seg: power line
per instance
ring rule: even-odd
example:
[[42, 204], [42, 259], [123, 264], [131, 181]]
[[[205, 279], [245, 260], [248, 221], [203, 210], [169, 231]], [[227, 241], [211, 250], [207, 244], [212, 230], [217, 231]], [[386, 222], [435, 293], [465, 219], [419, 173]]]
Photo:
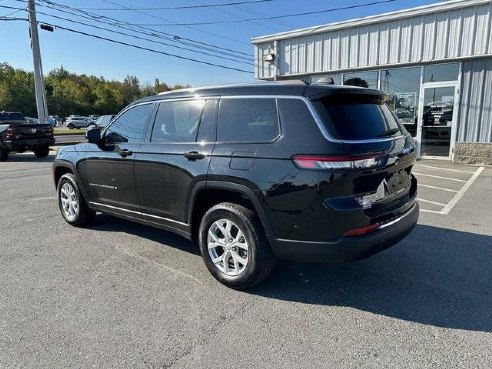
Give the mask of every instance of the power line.
[[[212, 10], [214, 10], [218, 12], [221, 12], [225, 14], [230, 15], [236, 18], [241, 19], [246, 21], [247, 19], [231, 12], [220, 8], [216, 8]], [[270, 29], [276, 31], [278, 31], [278, 27], [277, 29], [269, 25], [265, 25], [257, 21], [251, 21], [251, 23]], [[204, 2], [199, 0], [193, 0], [194, 2], [203, 5], [201, 6], [205, 6], [208, 4]], [[228, 3], [226, 4], [230, 4], [232, 3]]]
[[[67, 9], [81, 13], [90, 18], [99, 21], [107, 20], [109, 24], [115, 27], [120, 27], [124, 26], [138, 28], [139, 32], [143, 30], [150, 32], [149, 36], [168, 39], [177, 42], [186, 43], [190, 46], [198, 48], [205, 48], [210, 51], [223, 50], [227, 52], [233, 53], [250, 57], [250, 54], [228, 48], [221, 46], [208, 43], [161, 31], [150, 28], [148, 28], [106, 16], [88, 12], [83, 10], [54, 2], [46, 0], [39, 0], [48, 5], [41, 4], [37, 4], [60, 12], [68, 12]], [[23, 3], [23, 0], [13, 0], [15, 1]], [[72, 15], [80, 16], [80, 15], [72, 13]], [[134, 28], [132, 32], [137, 32]], [[64, 9], [65, 10], [58, 9], [57, 7]]]
[[246, 22], [266, 20], [271, 20], [287, 18], [303, 16], [322, 13], [327, 13], [342, 10], [347, 10], [361, 7], [365, 7], [380, 4], [394, 2], [397, 0], [382, 0], [368, 3], [353, 5], [342, 7], [305, 12], [299, 13], [289, 14], [274, 16], [270, 16], [258, 18], [254, 18], [239, 20], [222, 21], [204, 22], [180, 23], [154, 24], [136, 24], [142, 26], [157, 26], [161, 27], [170, 26], [183, 26], [187, 27], [197, 25], [207, 25], [228, 24], [241, 23]]
[[248, 62], [235, 58], [231, 58], [221, 55], [217, 55], [210, 53], [202, 51], [195, 50], [188, 48], [180, 46], [174, 45], [161, 41], [153, 40], [119, 31], [114, 30], [94, 25], [89, 24], [68, 18], [46, 13], [41, 11], [37, 11], [38, 15], [39, 14], [57, 19], [68, 21], [72, 23], [78, 24], [89, 27], [125, 36], [130, 37], [141, 40], [163, 45], [175, 48], [205, 55], [217, 58], [225, 59], [227, 60], [252, 66], [254, 64], [252, 62]]
[[[268, 16], [268, 14], [260, 11], [256, 9], [252, 9], [248, 7], [245, 5], [236, 5], [234, 6], [245, 11], [248, 13], [259, 16]], [[295, 26], [283, 20], [273, 20], [279, 24], [292, 28], [295, 28]], [[225, 0], [220, 0], [223, 2], [225, 2]]]
[[[197, 30], [203, 33], [213, 36], [218, 37], [232, 41], [250, 46], [250, 44], [246, 42], [225, 36], [216, 34], [211, 32], [205, 31], [202, 29], [198, 29], [194, 27], [191, 26], [193, 25], [179, 25], [193, 30]], [[161, 20], [171, 25], [173, 23], [172, 22], [165, 18], [141, 11], [134, 11], [147, 16]], [[124, 5], [113, 2], [109, 0], [101, 0], [103, 1], [110, 4], [122, 7], [123, 8], [129, 8], [125, 6]], [[178, 25], [180, 24], [176, 24], [174, 25]]]
[[28, 19], [26, 18], [14, 17], [0, 16], [0, 21], [28, 21]]
[[[27, 9], [17, 8], [13, 8], [11, 9], [16, 9], [18, 10], [14, 10], [14, 11], [7, 14], [2, 15], [1, 17], [9, 17], [21, 11], [25, 11]], [[3, 5], [2, 7], [4, 7]]]
[[66, 27], [61, 26], [54, 24], [49, 24], [59, 29], [64, 30], [70, 32], [83, 35], [97, 39], [106, 41], [134, 48], [164, 55], [172, 57], [197, 63], [230, 70], [251, 74], [254, 72], [241, 69], [219, 64], [191, 58], [154, 49], [137, 45], [136, 45], [121, 41], [112, 39], [105, 37]]
[[174, 42], [174, 43], [178, 42], [181, 44], [187, 45], [199, 50], [205, 50], [211, 53], [221, 56], [229, 56], [235, 59], [252, 63], [253, 61], [250, 55], [244, 54], [248, 56], [247, 60], [241, 55], [227, 51], [228, 49], [224, 49], [225, 51], [220, 50], [220, 47], [213, 48], [205, 45], [198, 44], [183, 40], [178, 36], [174, 36], [168, 33], [164, 33], [143, 27], [134, 26], [130, 23], [123, 22], [119, 24], [119, 20], [103, 16], [92, 15], [92, 14], [78, 9], [74, 9], [76, 12], [66, 9], [60, 9], [40, 4], [40, 6], [66, 14], [70, 14], [90, 22], [104, 23], [114, 28], [123, 29], [155, 38]]
[[184, 6], [166, 7], [158, 7], [136, 8], [89, 8], [78, 8], [81, 9], [87, 10], [110, 11], [139, 11], [162, 10], [179, 10], [201, 8], [210, 8], [230, 6], [238, 5], [243, 4], [250, 4], [270, 2], [274, 0], [253, 0], [251, 1], [240, 1], [227, 3], [213, 4], [191, 5]]

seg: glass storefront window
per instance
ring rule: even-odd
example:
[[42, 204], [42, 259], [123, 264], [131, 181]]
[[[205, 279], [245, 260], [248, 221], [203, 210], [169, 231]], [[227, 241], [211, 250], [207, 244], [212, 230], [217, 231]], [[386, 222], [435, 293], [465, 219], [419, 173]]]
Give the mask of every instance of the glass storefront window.
[[442, 64], [428, 65], [424, 67], [424, 83], [429, 82], [451, 81], [455, 81], [458, 79], [459, 69], [459, 63], [445, 63], [447, 64]]
[[363, 87], [367, 87], [377, 89], [378, 87], [378, 71], [369, 71], [365, 72], [344, 73], [344, 85], [349, 85]]
[[415, 137], [417, 132], [417, 118], [420, 84], [421, 67], [410, 67], [408, 68], [389, 69], [381, 71], [381, 90], [389, 94], [390, 98], [387, 102], [387, 104], [410, 134]]

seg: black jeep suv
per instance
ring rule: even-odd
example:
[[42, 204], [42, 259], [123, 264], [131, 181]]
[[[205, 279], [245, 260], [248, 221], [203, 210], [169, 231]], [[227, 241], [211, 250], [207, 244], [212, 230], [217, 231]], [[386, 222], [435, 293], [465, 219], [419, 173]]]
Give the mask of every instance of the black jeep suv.
[[379, 91], [364, 88], [308, 84], [301, 82], [267, 83], [190, 89], [161, 94], [134, 102], [126, 108], [104, 129], [97, 128], [87, 131], [88, 142], [60, 149], [52, 167], [61, 213], [69, 224], [81, 226], [92, 220], [98, 211], [161, 228], [198, 241], [204, 262], [215, 278], [233, 288], [248, 288], [265, 278], [273, 268], [276, 257], [338, 263], [360, 259], [392, 246], [406, 236], [416, 224], [419, 212], [416, 196], [417, 183], [411, 171], [416, 158], [414, 141], [385, 104], [385, 95]]

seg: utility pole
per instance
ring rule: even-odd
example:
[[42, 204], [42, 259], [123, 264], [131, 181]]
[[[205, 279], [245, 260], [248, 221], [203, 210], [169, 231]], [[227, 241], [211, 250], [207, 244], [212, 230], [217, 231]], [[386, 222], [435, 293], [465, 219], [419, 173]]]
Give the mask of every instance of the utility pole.
[[42, 66], [37, 25], [35, 7], [35, 0], [27, 0], [27, 9], [29, 18], [30, 26], [31, 47], [33, 55], [34, 76], [35, 82], [35, 92], [38, 115], [39, 123], [47, 123], [48, 113], [45, 90], [44, 86]]

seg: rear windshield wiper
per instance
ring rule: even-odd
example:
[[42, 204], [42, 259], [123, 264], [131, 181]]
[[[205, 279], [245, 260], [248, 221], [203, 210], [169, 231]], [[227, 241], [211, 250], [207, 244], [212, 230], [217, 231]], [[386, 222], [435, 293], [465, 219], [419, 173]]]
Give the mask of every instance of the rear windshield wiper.
[[376, 135], [376, 137], [388, 137], [394, 135], [396, 133], [400, 132], [400, 129], [398, 128], [391, 128]]

